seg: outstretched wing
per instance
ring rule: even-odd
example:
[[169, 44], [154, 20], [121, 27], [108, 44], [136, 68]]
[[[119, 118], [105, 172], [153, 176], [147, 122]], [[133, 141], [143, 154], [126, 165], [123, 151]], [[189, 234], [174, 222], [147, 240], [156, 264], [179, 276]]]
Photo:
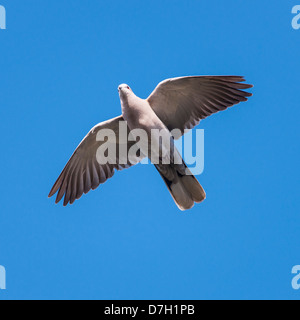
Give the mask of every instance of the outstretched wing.
[[180, 129], [182, 135], [185, 129], [190, 129], [197, 125], [201, 120], [212, 114], [225, 109], [242, 101], [246, 101], [252, 94], [242, 90], [252, 88], [252, 85], [241, 83], [246, 80], [240, 76], [190, 76], [188, 77], [182, 77], [167, 79], [158, 84], [155, 89], [147, 99], [150, 105], [157, 115], [164, 123], [170, 131], [174, 129]]
[[[119, 137], [119, 124], [122, 122], [127, 125], [122, 116], [120, 116], [98, 124], [92, 128], [78, 146], [69, 160], [49, 193], [49, 197], [53, 196], [57, 191], [56, 204], [64, 197], [64, 207], [69, 203], [72, 204], [75, 200], [80, 198], [82, 194], [98, 187], [102, 183], [113, 176], [115, 169], [120, 170], [128, 168], [142, 160], [143, 156], [131, 155], [128, 161], [128, 151], [135, 143], [135, 141], [128, 141], [128, 135]], [[99, 147], [104, 146], [104, 142], [109, 149], [109, 143], [116, 151], [114, 158], [107, 162], [103, 159], [98, 158], [102, 155], [98, 153]], [[102, 131], [107, 138], [100, 142], [97, 137], [102, 129], [107, 131]], [[109, 137], [109, 132], [116, 138]]]

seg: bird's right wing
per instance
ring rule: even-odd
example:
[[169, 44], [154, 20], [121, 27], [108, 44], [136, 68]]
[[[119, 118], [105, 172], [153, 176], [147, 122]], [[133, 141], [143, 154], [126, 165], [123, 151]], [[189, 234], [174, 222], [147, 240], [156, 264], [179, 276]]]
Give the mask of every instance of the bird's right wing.
[[[49, 197], [53, 196], [58, 191], [56, 203], [60, 201], [65, 194], [64, 205], [71, 204], [77, 199], [81, 197], [83, 193], [87, 193], [89, 190], [97, 188], [99, 184], [103, 183], [114, 174], [114, 170], [121, 170], [129, 167], [137, 163], [143, 159], [143, 155], [131, 154], [128, 159], [128, 151], [136, 142], [128, 139], [128, 134], [119, 136], [119, 126], [121, 122], [127, 129], [127, 125], [122, 116], [120, 116], [98, 124], [92, 128], [78, 146], [69, 160], [49, 193]], [[110, 153], [105, 154], [104, 149], [108, 149], [115, 150], [112, 159], [108, 159]], [[101, 151], [101, 146], [104, 147]]]
[[155, 89], [147, 99], [150, 105], [157, 115], [171, 132], [174, 129], [179, 129], [182, 135], [185, 129], [190, 129], [197, 125], [201, 119], [203, 119], [212, 114], [225, 109], [242, 101], [246, 101], [252, 94], [242, 90], [252, 88], [252, 85], [241, 83], [246, 80], [240, 76], [188, 76], [168, 79], [159, 83]]

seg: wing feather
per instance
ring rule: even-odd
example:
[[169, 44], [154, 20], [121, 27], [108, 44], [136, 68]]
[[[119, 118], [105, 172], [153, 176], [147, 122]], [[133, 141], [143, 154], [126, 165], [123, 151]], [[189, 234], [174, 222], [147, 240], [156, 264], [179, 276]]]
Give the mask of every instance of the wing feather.
[[[72, 204], [75, 200], [80, 198], [83, 194], [95, 189], [101, 184], [114, 175], [115, 170], [121, 170], [125, 168], [128, 168], [133, 165], [129, 162], [124, 165], [118, 163], [121, 156], [124, 162], [124, 155], [117, 155], [117, 163], [111, 163], [99, 164], [96, 156], [99, 146], [105, 142], [96, 140], [97, 134], [101, 129], [109, 129], [113, 130], [117, 138], [116, 143], [116, 149], [119, 150], [118, 146], [121, 143], [127, 143], [127, 152], [136, 141], [130, 141], [125, 136], [118, 140], [119, 132], [119, 123], [125, 120], [120, 116], [101, 123], [92, 128], [76, 149], [54, 184], [49, 194], [49, 197], [53, 196], [57, 191], [56, 204], [64, 197], [63, 205]], [[143, 156], [136, 157], [134, 164], [142, 160]]]
[[247, 100], [252, 94], [244, 90], [254, 86], [244, 83], [245, 79], [240, 76], [193, 76], [187, 77], [172, 78], [162, 81], [155, 89], [147, 99], [150, 105], [157, 115], [164, 123], [171, 132], [174, 129], [180, 129], [182, 135], [185, 129], [190, 129], [197, 125], [199, 121], [214, 113], [224, 110], [234, 105]]

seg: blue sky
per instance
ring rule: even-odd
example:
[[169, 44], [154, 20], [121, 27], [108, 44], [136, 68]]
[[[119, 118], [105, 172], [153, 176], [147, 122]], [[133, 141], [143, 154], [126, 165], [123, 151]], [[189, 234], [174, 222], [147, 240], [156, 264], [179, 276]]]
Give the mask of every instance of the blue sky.
[[[7, 290], [0, 290], [0, 299], [300, 299], [300, 291], [291, 289], [292, 267], [300, 263], [299, 158], [299, 71], [300, 31], [291, 28], [293, 1], [184, 1], [78, 1], [0, 0], [7, 10], [7, 30], [0, 30], [0, 112], [1, 156], [0, 265], [5, 266], [7, 274]], [[54, 199], [47, 198], [50, 188], [76, 146], [94, 124], [121, 114], [117, 86], [127, 82], [138, 96], [147, 97], [159, 81], [174, 76], [231, 74], [244, 75], [249, 83], [254, 84], [253, 97], [247, 102], [204, 120], [198, 127], [205, 130], [205, 170], [198, 178], [207, 192], [207, 200], [182, 214], [174, 204], [160, 176], [152, 166], [139, 165], [115, 174], [114, 178], [68, 207], [54, 204]]]

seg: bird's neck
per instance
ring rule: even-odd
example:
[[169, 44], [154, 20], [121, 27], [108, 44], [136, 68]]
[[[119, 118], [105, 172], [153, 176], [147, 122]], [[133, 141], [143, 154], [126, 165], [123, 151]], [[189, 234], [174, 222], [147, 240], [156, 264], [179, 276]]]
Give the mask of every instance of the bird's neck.
[[125, 112], [127, 112], [136, 104], [138, 99], [139, 99], [132, 91], [130, 94], [122, 95], [120, 97], [121, 106], [123, 114]]

